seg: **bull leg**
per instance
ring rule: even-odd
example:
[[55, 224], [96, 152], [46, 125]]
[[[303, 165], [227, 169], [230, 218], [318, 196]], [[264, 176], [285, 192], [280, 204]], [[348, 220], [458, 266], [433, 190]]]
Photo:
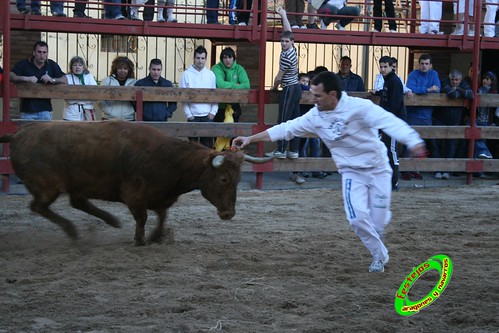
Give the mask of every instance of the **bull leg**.
[[67, 235], [74, 240], [78, 239], [78, 234], [73, 224], [68, 220], [52, 211], [49, 207], [57, 198], [59, 194], [54, 192], [52, 195], [46, 195], [42, 196], [38, 195], [34, 195], [34, 198], [30, 205], [30, 209], [35, 212], [48, 219], [54, 223], [60, 226]]
[[165, 209], [159, 209], [155, 211], [158, 217], [158, 222], [157, 226], [150, 236], [149, 239], [150, 242], [159, 242], [166, 238], [169, 242], [173, 242], [173, 229], [169, 228], [168, 227], [165, 231], [164, 228], [164, 223], [166, 219], [167, 215], [167, 210]]
[[136, 247], [137, 246], [142, 246], [146, 244], [145, 239], [145, 225], [148, 217], [146, 208], [133, 207], [129, 207], [130, 210], [134, 218], [136, 223], [135, 238], [134, 238]]
[[120, 228], [121, 226], [119, 220], [111, 214], [103, 210], [98, 208], [90, 202], [87, 198], [81, 197], [77, 197], [71, 194], [70, 195], [70, 199], [71, 205], [75, 208], [94, 216], [102, 220], [109, 225], [116, 228]]

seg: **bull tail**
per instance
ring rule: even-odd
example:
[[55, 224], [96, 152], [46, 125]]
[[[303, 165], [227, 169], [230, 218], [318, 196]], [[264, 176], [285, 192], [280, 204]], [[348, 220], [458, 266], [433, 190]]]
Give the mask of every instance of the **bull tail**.
[[13, 134], [6, 134], [8, 135], [4, 135], [0, 136], [0, 143], [8, 143], [12, 142], [13, 136]]

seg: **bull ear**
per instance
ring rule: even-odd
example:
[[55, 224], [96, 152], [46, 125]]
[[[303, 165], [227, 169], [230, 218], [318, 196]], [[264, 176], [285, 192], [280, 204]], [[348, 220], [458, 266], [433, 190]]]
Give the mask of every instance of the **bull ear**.
[[212, 161], [212, 164], [214, 168], [218, 168], [223, 164], [225, 160], [225, 156], [223, 155], [218, 155], [214, 157]]

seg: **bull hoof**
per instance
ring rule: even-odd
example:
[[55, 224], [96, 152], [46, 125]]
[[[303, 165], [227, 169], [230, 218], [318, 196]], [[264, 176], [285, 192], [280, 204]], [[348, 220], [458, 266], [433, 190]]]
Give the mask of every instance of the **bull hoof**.
[[139, 239], [135, 239], [135, 246], [142, 246], [146, 245], [145, 239], [143, 238]]
[[165, 241], [167, 243], [173, 243], [174, 239], [174, 229], [172, 228], [167, 228], [164, 230], [156, 230], [150, 235], [149, 240], [150, 242], [157, 243]]

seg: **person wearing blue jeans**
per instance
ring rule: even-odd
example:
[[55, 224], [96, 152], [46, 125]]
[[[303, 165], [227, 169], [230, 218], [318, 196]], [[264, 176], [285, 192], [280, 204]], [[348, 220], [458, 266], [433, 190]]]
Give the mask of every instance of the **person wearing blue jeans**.
[[104, 0], [105, 15], [104, 13], [104, 15], [106, 19], [112, 19], [121, 20], [125, 19], [121, 11], [121, 7], [120, 5], [122, 4], [121, 0]]
[[218, 16], [219, 0], [207, 0], [206, 3], [206, 11], [207, 23], [210, 24], [221, 24], [218, 20]]
[[[65, 17], [66, 16], [63, 11], [63, 7], [64, 3], [63, 1], [50, 1], [50, 6], [51, 12], [53, 16]], [[36, 15], [41, 15], [41, 4], [40, 0], [31, 0], [30, 6], [31, 8], [31, 14]], [[16, 0], [16, 6], [18, 10], [21, 14], [26, 14], [30, 13], [26, 6], [26, 0]]]
[[[317, 10], [317, 14], [322, 15], [328, 15], [327, 17], [321, 17], [320, 19], [321, 29], [327, 29], [327, 26], [333, 21], [337, 19], [329, 15], [337, 15], [351, 16], [351, 18], [340, 18], [338, 23], [335, 26], [337, 30], [344, 30], [347, 25], [354, 20], [355, 16], [360, 16], [360, 11], [359, 7], [355, 6], [345, 6], [346, 1], [340, 0], [331, 0], [320, 3], [322, 2], [317, 2], [321, 4]], [[311, 4], [317, 6], [317, 3], [314, 0]]]
[[[29, 59], [25, 59], [20, 61], [15, 64], [10, 74], [10, 78], [11, 82], [18, 83], [49, 84], [67, 84], [67, 79], [65, 74], [56, 62], [48, 58], [48, 44], [42, 40], [35, 43], [33, 50], [33, 56]], [[52, 106], [50, 98], [25, 98], [21, 100], [20, 110], [21, 114], [21, 119], [38, 120], [52, 120]]]

